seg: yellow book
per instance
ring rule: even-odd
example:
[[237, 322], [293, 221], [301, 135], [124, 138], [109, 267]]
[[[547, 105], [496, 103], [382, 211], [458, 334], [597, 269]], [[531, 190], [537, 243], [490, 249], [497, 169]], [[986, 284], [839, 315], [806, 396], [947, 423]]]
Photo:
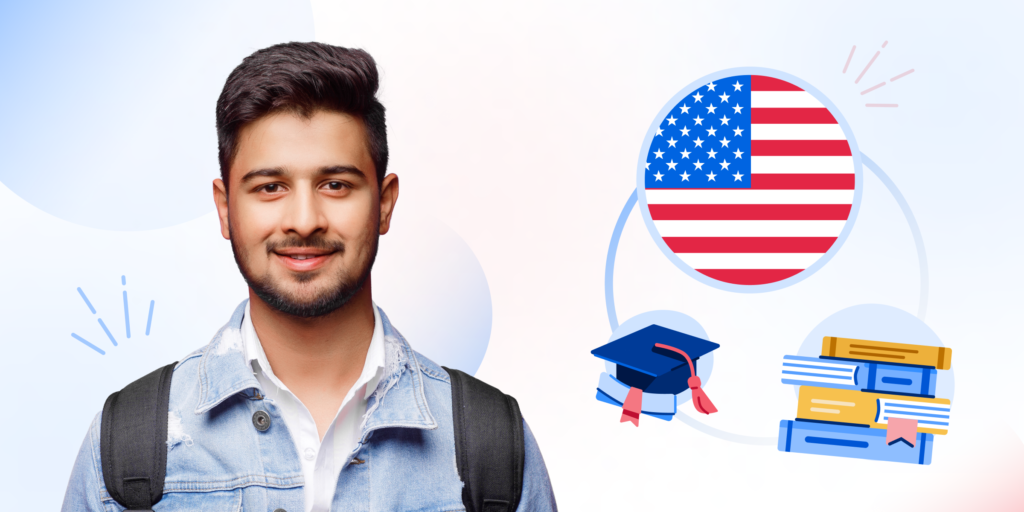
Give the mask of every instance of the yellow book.
[[824, 337], [821, 355], [827, 357], [832, 357], [934, 367], [940, 370], [948, 370], [951, 366], [952, 349], [947, 347], [938, 347], [835, 337]]
[[951, 408], [951, 400], [940, 398], [928, 398], [867, 392], [863, 391], [815, 387], [800, 385], [797, 418], [801, 419], [866, 425], [872, 428], [887, 429], [889, 418], [913, 419], [918, 421], [918, 432], [945, 435], [948, 431]]

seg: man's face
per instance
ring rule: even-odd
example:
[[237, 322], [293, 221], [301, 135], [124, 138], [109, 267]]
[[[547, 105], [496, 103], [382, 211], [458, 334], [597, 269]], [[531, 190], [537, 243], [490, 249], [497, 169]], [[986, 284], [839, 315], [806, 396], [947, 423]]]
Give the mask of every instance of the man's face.
[[287, 111], [268, 115], [246, 126], [239, 133], [236, 156], [230, 168], [228, 194], [221, 179], [214, 182], [214, 193], [221, 221], [222, 235], [231, 240], [235, 258], [244, 277], [257, 296], [273, 308], [292, 315], [310, 317], [325, 315], [345, 304], [361, 288], [368, 277], [376, 254], [378, 235], [387, 232], [392, 209], [397, 198], [397, 177], [389, 174], [378, 188], [375, 169], [367, 148], [365, 126], [360, 120], [342, 113], [319, 111], [308, 119]]

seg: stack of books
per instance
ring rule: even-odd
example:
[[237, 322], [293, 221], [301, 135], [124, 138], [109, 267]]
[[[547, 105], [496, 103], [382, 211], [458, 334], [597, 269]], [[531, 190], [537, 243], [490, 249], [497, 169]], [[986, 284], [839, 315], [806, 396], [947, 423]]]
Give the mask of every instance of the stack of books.
[[935, 396], [937, 371], [950, 369], [952, 349], [948, 348], [832, 337], [824, 337], [820, 357], [783, 356], [782, 383], [800, 386], [796, 421], [781, 420], [778, 447], [781, 451], [930, 465], [934, 435], [947, 435], [951, 408], [951, 400]]

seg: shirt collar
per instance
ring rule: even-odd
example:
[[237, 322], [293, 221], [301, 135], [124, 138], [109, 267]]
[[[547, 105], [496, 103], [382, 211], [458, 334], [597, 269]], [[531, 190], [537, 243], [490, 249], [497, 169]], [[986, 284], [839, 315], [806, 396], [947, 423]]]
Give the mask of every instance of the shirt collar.
[[[275, 375], [252, 323], [249, 303], [246, 301], [244, 314], [240, 328], [243, 356], [246, 364], [258, 378], [261, 372], [266, 379], [263, 383], [276, 387], [276, 390], [263, 390], [267, 391], [288, 390], [287, 386]], [[385, 365], [384, 344], [384, 329], [382, 323], [381, 315], [377, 306], [373, 303], [374, 327], [364, 364], [361, 374], [354, 384], [352, 389], [356, 390], [365, 384], [365, 392], [358, 398], [365, 401], [375, 389], [381, 377]]]
[[[422, 373], [419, 369], [418, 357], [401, 334], [392, 326], [383, 310], [375, 307], [375, 337], [377, 332], [378, 314], [383, 342], [379, 344], [384, 360], [384, 370], [375, 385], [368, 385], [367, 411], [363, 424], [363, 441], [372, 430], [388, 427], [435, 429], [438, 425], [431, 412], [427, 402]], [[248, 300], [237, 306], [230, 320], [221, 328], [203, 351], [198, 372], [200, 392], [195, 414], [204, 414], [234, 395], [262, 389], [252, 370], [244, 351], [241, 332]]]

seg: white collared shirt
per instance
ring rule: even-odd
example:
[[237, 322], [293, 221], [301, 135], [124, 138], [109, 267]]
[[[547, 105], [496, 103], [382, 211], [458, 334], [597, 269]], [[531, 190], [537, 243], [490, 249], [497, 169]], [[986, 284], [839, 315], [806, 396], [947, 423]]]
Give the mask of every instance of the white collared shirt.
[[306, 407], [274, 374], [251, 321], [250, 308], [247, 302], [241, 330], [244, 355], [268, 400], [273, 400], [278, 407], [292, 437], [301, 462], [304, 479], [305, 512], [329, 512], [341, 471], [360, 439], [362, 419], [366, 411], [367, 398], [375, 389], [382, 375], [385, 362], [382, 320], [377, 305], [373, 304], [374, 328], [362, 372], [343, 400], [338, 412], [325, 434], [321, 443], [314, 419]]

